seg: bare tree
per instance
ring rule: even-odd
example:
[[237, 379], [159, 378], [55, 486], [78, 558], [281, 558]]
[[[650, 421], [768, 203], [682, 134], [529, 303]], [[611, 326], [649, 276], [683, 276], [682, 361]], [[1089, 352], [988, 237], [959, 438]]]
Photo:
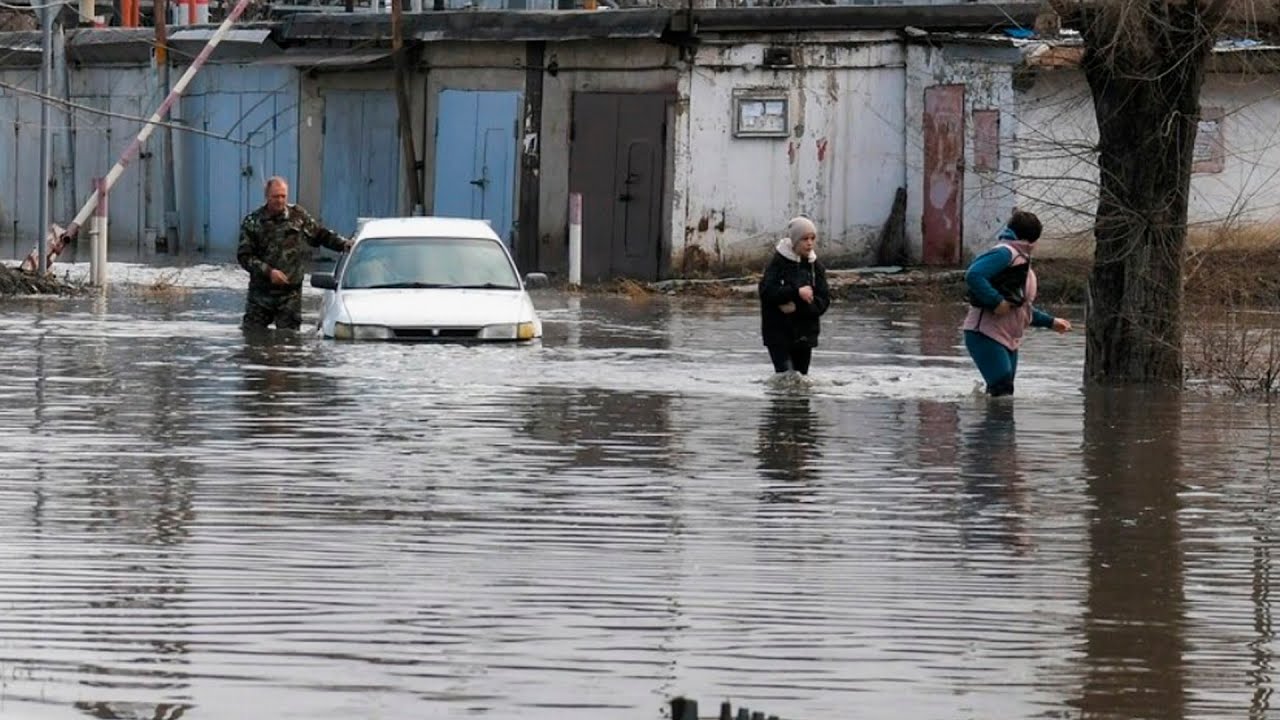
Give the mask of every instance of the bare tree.
[[1051, 0], [1066, 22], [1080, 29], [1085, 45], [1082, 67], [1091, 91], [1098, 128], [1099, 195], [1095, 221], [1095, 259], [1090, 283], [1085, 373], [1087, 382], [1181, 384], [1183, 376], [1182, 340], [1183, 332], [1182, 276], [1187, 239], [1188, 201], [1195, 139], [1200, 113], [1200, 94], [1214, 41], [1234, 4], [1229, 0]]

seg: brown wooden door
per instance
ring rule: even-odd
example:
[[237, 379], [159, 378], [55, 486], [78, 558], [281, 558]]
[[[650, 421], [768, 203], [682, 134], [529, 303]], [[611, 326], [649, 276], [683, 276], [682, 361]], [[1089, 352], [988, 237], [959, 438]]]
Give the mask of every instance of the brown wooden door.
[[662, 94], [575, 93], [570, 148], [570, 191], [583, 194], [582, 267], [583, 280], [588, 282], [623, 277], [645, 280], [658, 279], [663, 243], [662, 223], [666, 107], [671, 98]]
[[924, 134], [924, 175], [922, 230], [923, 242], [922, 259], [925, 265], [958, 265], [961, 261], [963, 234], [964, 121], [965, 85], [939, 85], [925, 89], [923, 126]]

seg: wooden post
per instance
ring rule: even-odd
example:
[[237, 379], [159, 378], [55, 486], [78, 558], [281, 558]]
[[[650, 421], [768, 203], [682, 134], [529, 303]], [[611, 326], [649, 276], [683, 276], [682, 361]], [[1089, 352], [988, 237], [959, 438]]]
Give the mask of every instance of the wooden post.
[[[153, 7], [153, 20], [155, 27], [155, 57], [157, 69], [161, 69], [167, 65], [167, 24], [168, 0], [155, 0]], [[165, 87], [166, 95], [169, 88]]]
[[681, 697], [676, 697], [670, 701], [671, 715], [671, 720], [698, 720], [698, 716], [697, 701]]
[[405, 162], [412, 214], [419, 214], [423, 211], [424, 203], [419, 176], [419, 165], [413, 139], [411, 114], [408, 96], [406, 76], [406, 60], [403, 44], [402, 11], [403, 0], [390, 0], [392, 20], [392, 42], [396, 96], [398, 108], [400, 134]]
[[540, 183], [541, 173], [540, 169], [545, 52], [546, 41], [529, 41], [526, 50], [524, 106], [518, 136], [521, 140], [519, 198], [517, 214], [518, 232], [515, 244], [517, 265], [527, 270], [536, 269], [540, 264], [540, 208], [541, 196]]

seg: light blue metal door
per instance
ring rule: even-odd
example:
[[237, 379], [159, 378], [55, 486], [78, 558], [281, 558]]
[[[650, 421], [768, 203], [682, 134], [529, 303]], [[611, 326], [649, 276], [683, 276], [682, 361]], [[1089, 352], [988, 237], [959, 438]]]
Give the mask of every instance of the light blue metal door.
[[517, 140], [521, 93], [512, 91], [480, 91], [442, 90], [439, 95], [436, 135], [436, 159], [433, 214], [438, 215], [487, 219], [497, 234], [511, 246], [515, 219], [513, 212], [516, 184]]
[[333, 90], [325, 93], [322, 202], [320, 208], [310, 209], [324, 224], [344, 235], [353, 234], [357, 217], [384, 217], [400, 215], [400, 154], [397, 107], [392, 94], [386, 91], [352, 90]]
[[181, 117], [209, 134], [175, 133], [175, 146], [186, 167], [180, 174], [182, 190], [179, 194], [180, 245], [188, 252], [194, 251], [211, 260], [234, 260], [242, 217], [264, 203], [263, 185], [269, 176], [280, 175], [290, 182], [291, 192], [297, 192], [297, 103], [298, 91], [296, 70], [288, 67], [224, 65], [208, 65], [193, 80], [191, 91], [181, 101]]

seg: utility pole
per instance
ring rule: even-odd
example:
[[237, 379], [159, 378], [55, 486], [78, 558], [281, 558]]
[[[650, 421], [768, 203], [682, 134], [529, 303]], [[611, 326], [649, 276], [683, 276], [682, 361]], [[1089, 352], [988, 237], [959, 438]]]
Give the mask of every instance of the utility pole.
[[[174, 149], [172, 128], [167, 124], [163, 131], [163, 219], [159, 230], [163, 239], [164, 252], [172, 254], [178, 252], [177, 241], [176, 183], [174, 167]], [[153, 5], [156, 43], [155, 57], [158, 71], [160, 88], [166, 96], [170, 90], [170, 67], [167, 56], [167, 27], [169, 8], [169, 0], [155, 0]]]
[[412, 208], [412, 214], [419, 214], [424, 206], [418, 173], [418, 164], [413, 138], [406, 79], [406, 59], [403, 48], [402, 11], [402, 0], [390, 0], [392, 19], [392, 43], [396, 94], [398, 109], [400, 134], [402, 139], [403, 152], [406, 157], [407, 180]]
[[50, 109], [50, 95], [53, 87], [52, 78], [53, 56], [52, 48], [53, 24], [60, 8], [46, 2], [40, 9], [42, 30], [42, 65], [38, 84], [41, 98], [41, 131], [40, 164], [38, 248], [37, 272], [42, 275], [47, 272], [48, 235], [51, 225], [50, 190], [49, 186], [52, 175], [52, 134], [49, 127]]

